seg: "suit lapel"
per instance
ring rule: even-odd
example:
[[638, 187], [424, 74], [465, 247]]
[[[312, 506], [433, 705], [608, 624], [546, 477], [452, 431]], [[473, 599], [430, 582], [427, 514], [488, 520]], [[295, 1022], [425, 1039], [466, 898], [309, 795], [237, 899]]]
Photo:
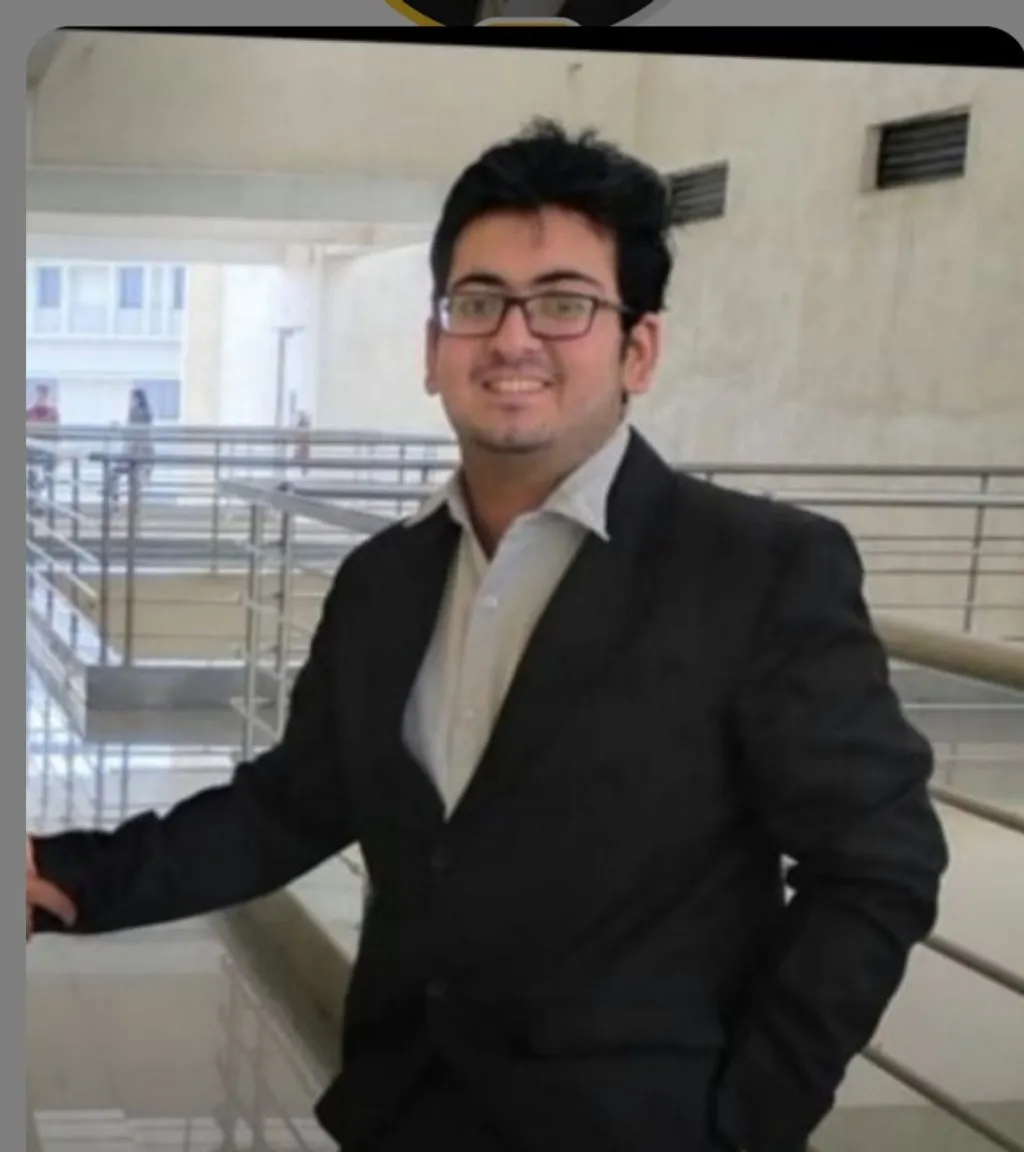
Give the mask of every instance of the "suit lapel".
[[483, 756], [453, 816], [453, 823], [469, 818], [475, 808], [522, 779], [557, 732], [596, 684], [624, 643], [631, 638], [651, 599], [643, 593], [650, 573], [649, 557], [661, 538], [674, 485], [672, 471], [635, 431], [609, 496], [608, 513], [609, 540], [588, 536], [541, 616], [525, 650]]
[[394, 782], [396, 787], [410, 786], [417, 799], [417, 812], [432, 819], [443, 818], [443, 804], [428, 773], [406, 750], [402, 736], [404, 712], [435, 627], [450, 568], [461, 531], [442, 507], [421, 523], [401, 528], [408, 536], [390, 554], [390, 568], [381, 572], [377, 590], [387, 599], [381, 611], [388, 624], [374, 652], [372, 687], [368, 695], [374, 709], [378, 744], [386, 753], [381, 763], [391, 766], [386, 770], [400, 772], [401, 779]]

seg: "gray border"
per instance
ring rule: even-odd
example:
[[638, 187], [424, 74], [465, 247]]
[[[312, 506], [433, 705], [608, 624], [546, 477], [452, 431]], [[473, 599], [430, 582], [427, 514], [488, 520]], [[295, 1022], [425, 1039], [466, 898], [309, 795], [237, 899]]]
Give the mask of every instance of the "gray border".
[[[826, 11], [810, 0], [703, 0], [658, 0], [658, 6], [634, 20], [647, 25], [811, 24], [840, 23], [847, 25], [987, 25], [1002, 28], [1024, 44], [1024, 7], [1019, 0], [975, 0], [971, 6], [951, 0], [867, 0], [858, 10]], [[30, 48], [44, 33], [66, 22], [130, 26], [165, 24], [169, 12], [152, 4], [149, 19], [141, 14], [138, 0], [96, 0], [84, 10], [71, 0], [12, 7], [2, 45], [9, 64], [0, 68], [0, 82], [7, 94], [0, 102], [4, 139], [22, 148], [25, 62]], [[3, 693], [6, 719], [3, 726], [9, 761], [0, 775], [9, 800], [3, 805], [8, 831], [0, 836], [0, 849], [7, 860], [0, 875], [12, 883], [21, 848], [18, 816], [24, 793], [24, 777], [16, 765], [14, 731], [22, 732], [25, 722], [20, 691]], [[177, 9], [180, 26], [199, 27], [239, 23], [275, 25], [280, 21], [281, 9], [269, 0], [230, 3], [226, 0], [182, 0]], [[2, 622], [8, 682], [19, 682], [25, 670], [20, 657], [12, 658], [23, 636], [21, 547], [0, 550], [0, 587], [8, 588]], [[23, 521], [23, 442], [18, 428], [22, 418], [13, 405], [22, 397], [21, 387], [6, 387], [5, 395], [11, 423], [0, 422], [4, 442], [0, 453], [9, 509], [4, 518], [13, 533]], [[0, 1076], [0, 1115], [4, 1117], [3, 1144], [13, 1149], [25, 1147], [25, 1133], [21, 1126], [25, 1096], [25, 1064], [16, 1054]], [[0, 964], [4, 986], [0, 1033], [10, 1038], [22, 1035], [25, 989], [17, 940], [12, 932], [3, 948], [8, 957]], [[4, 267], [12, 270], [21, 267], [23, 179], [10, 164], [0, 199], [4, 207]], [[349, 0], [346, 16], [349, 25], [392, 27], [408, 23], [379, 0]], [[337, 25], [337, 0], [300, 0], [288, 7], [292, 25]], [[16, 303], [0, 308], [0, 318], [7, 333], [2, 345], [11, 348], [21, 343], [21, 287], [16, 283], [8, 288]], [[16, 909], [10, 908], [8, 924], [18, 924]]]

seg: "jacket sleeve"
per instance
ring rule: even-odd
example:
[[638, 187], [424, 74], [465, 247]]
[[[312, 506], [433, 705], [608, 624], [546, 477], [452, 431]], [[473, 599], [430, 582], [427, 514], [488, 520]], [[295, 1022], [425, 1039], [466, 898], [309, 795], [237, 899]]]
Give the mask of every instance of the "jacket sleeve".
[[353, 843], [355, 837], [336, 731], [334, 693], [341, 691], [332, 651], [340, 633], [338, 617], [342, 607], [344, 565], [326, 598], [308, 657], [295, 680], [285, 732], [276, 747], [237, 767], [228, 783], [196, 793], [161, 815], [150, 811], [129, 820], [113, 831], [74, 830], [33, 840], [38, 873], [64, 890], [76, 905], [79, 917], [70, 931], [44, 911], [37, 914], [36, 930], [88, 934], [110, 932], [187, 918], [241, 904], [279, 889]]
[[787, 1152], [803, 1145], [831, 1108], [849, 1063], [868, 1044], [904, 976], [910, 950], [930, 932], [936, 919], [940, 881], [948, 863], [946, 840], [926, 789], [934, 766], [931, 747], [904, 716], [890, 681], [886, 654], [872, 627], [862, 591], [864, 568], [847, 530], [825, 518], [802, 516], [781, 528], [776, 584], [767, 599], [735, 698], [733, 716], [747, 795], [762, 827], [780, 854], [795, 863], [787, 879], [792, 896], [742, 1013], [718, 1086], [717, 1125], [729, 1143], [748, 1152]]

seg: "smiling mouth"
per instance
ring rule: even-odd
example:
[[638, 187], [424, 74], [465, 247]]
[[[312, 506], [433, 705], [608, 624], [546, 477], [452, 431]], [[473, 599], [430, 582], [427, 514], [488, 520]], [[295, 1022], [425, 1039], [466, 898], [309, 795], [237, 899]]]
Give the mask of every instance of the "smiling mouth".
[[531, 378], [486, 379], [483, 383], [484, 390], [494, 395], [515, 397], [540, 394], [549, 387], [548, 383], [542, 380]]

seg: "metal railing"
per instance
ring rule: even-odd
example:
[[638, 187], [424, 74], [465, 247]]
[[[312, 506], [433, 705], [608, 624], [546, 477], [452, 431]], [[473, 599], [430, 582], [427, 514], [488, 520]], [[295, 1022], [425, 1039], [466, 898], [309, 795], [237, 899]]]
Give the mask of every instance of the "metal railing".
[[[369, 535], [391, 522], [391, 518], [350, 508], [344, 501], [308, 493], [274, 491], [270, 486], [226, 481], [225, 492], [249, 505], [249, 521], [245, 648], [246, 654], [245, 694], [235, 703], [242, 721], [242, 754], [248, 758], [275, 741], [283, 730], [293, 675], [309, 644], [323, 596], [334, 572], [334, 566], [305, 567], [295, 561], [295, 545], [300, 525], [309, 519], [351, 535]], [[1003, 1152], [1024, 1152], [1024, 1144], [893, 1055], [876, 1042], [863, 1051], [861, 1058]], [[994, 985], [1024, 998], [1024, 978], [956, 941], [935, 933], [924, 944], [926, 950]], [[1024, 817], [981, 801], [938, 783], [931, 788], [935, 803], [1004, 830], [1024, 835]], [[980, 499], [986, 507], [1024, 507], [1021, 498], [986, 496], [958, 497], [926, 494], [901, 498], [911, 507], [975, 507]], [[319, 594], [305, 591], [305, 609], [292, 584], [296, 572], [311, 571], [323, 580]], [[343, 853], [340, 863], [367, 883], [367, 876], [358, 850]], [[843, 502], [853, 496], [819, 495], [814, 503]]]
[[[282, 485], [301, 482], [342, 485], [346, 497], [356, 504], [404, 515], [452, 468], [430, 438], [333, 435], [330, 452], [304, 460], [259, 449], [267, 446], [239, 439], [235, 453], [212, 454], [200, 451], [177, 429], [182, 449], [140, 455], [97, 448], [95, 440], [68, 446], [55, 438], [27, 442], [26, 525], [28, 603], [34, 619], [56, 636], [64, 656], [85, 663], [131, 665], [139, 660], [229, 660], [239, 658], [238, 635], [209, 625], [221, 613], [241, 612], [243, 592], [230, 581], [176, 584], [174, 575], [242, 576], [245, 570], [246, 510], [223, 495], [221, 480], [242, 478]], [[298, 556], [319, 556], [335, 562], [349, 543], [337, 533], [309, 523], [297, 542]], [[145, 630], [156, 619], [157, 631]]]
[[[380, 517], [404, 516], [452, 472], [456, 460], [454, 444], [445, 437], [343, 431], [304, 433], [297, 430], [201, 427], [155, 428], [146, 459], [120, 449], [120, 432], [102, 428], [41, 426], [28, 442], [27, 518], [29, 602], [35, 615], [82, 661], [129, 666], [139, 661], [218, 662], [238, 660], [241, 651], [230, 625], [242, 612], [249, 526], [247, 505], [224, 481], [288, 487], [330, 506], [341, 504]], [[964, 633], [1011, 641], [1024, 639], [1024, 467], [998, 469], [693, 463], [686, 470], [711, 480], [819, 509], [847, 523], [861, 550], [872, 609]], [[359, 536], [350, 529], [313, 517], [298, 518], [291, 547], [307, 582], [334, 568]], [[174, 574], [224, 578], [174, 582]], [[308, 441], [311, 455], [298, 460], [295, 452]]]

